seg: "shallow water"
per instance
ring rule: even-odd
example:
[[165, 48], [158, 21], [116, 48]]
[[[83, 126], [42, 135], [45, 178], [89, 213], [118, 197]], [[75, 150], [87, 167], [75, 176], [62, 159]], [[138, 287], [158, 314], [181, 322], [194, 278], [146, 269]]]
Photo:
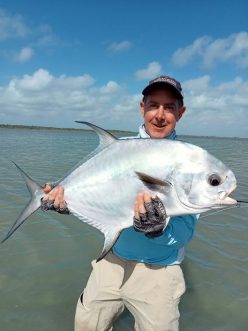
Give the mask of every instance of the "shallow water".
[[[85, 285], [91, 269], [90, 261], [98, 255], [102, 247], [103, 237], [98, 231], [70, 216], [57, 215], [51, 212], [45, 213], [38, 211], [14, 234], [12, 238], [0, 246], [0, 289], [1, 293], [0, 308], [0, 331], [32, 331], [64, 331], [73, 330], [74, 311], [78, 295]], [[180, 305], [181, 317], [181, 331], [237, 331], [248, 331], [248, 208], [234, 208], [200, 219], [194, 238], [187, 247], [185, 260], [183, 265], [187, 286], [187, 291]], [[11, 160], [17, 163], [34, 178], [41, 183], [57, 180], [68, 170], [91, 151], [97, 144], [97, 139], [94, 133], [75, 131], [55, 131], [16, 129], [0, 129], [0, 205], [1, 209], [0, 236], [3, 238], [29, 198], [22, 179]], [[186, 141], [202, 146], [222, 160], [234, 171], [238, 180], [238, 188], [235, 194], [236, 198], [248, 200], [248, 139], [227, 139], [188, 137], [181, 137]], [[115, 324], [115, 331], [124, 331], [133, 330], [133, 319], [126, 311]]]

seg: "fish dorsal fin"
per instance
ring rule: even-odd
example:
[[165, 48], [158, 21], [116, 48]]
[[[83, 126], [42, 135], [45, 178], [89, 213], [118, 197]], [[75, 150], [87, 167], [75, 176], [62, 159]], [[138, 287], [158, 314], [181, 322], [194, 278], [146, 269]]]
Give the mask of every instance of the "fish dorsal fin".
[[57, 183], [58, 184], [61, 182], [76, 169], [84, 163], [85, 163], [103, 150], [115, 142], [119, 140], [118, 139], [110, 133], [103, 129], [91, 123], [83, 121], [75, 121], [75, 122], [84, 124], [90, 127], [96, 132], [99, 137], [100, 142], [99, 143], [95, 150], [94, 150], [84, 158], [77, 164], [64, 175]]
[[141, 172], [135, 171], [137, 172], [135, 172], [141, 181], [145, 183], [144, 184], [149, 186], [153, 186], [157, 187], [157, 186], [161, 187], [170, 188], [172, 185], [169, 181], [163, 180], [160, 179], [146, 174]]
[[74, 121], [78, 123], [84, 124], [92, 128], [97, 134], [99, 138], [100, 142], [99, 146], [101, 150], [102, 149], [110, 145], [118, 140], [118, 138], [117, 138], [113, 135], [107, 131], [91, 123], [83, 121]]

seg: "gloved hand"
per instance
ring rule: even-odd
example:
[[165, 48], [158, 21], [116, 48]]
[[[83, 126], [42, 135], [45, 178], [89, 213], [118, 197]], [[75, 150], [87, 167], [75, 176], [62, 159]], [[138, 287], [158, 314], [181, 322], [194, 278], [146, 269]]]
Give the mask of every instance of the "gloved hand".
[[152, 237], [157, 236], [161, 234], [166, 224], [166, 219], [167, 217], [165, 208], [161, 200], [157, 196], [153, 197], [147, 192], [138, 196], [135, 206], [135, 215], [133, 221], [133, 225], [136, 230], [144, 233], [148, 236]]
[[42, 198], [41, 201], [41, 210], [45, 211], [49, 210], [53, 210], [61, 214], [70, 214], [70, 212], [64, 199], [64, 188], [61, 186], [54, 187], [57, 185], [51, 184], [46, 184], [44, 188], [44, 192], [48, 194]]

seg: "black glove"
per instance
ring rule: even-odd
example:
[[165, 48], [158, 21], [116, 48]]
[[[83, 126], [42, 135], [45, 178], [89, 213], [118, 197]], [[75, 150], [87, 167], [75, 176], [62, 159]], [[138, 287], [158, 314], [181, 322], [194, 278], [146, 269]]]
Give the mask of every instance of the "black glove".
[[143, 204], [146, 210], [146, 213], [140, 213], [140, 218], [138, 219], [134, 217], [133, 221], [133, 225], [135, 229], [136, 230], [144, 233], [148, 236], [152, 237], [157, 236], [159, 236], [162, 232], [166, 223], [166, 219], [167, 217], [165, 208], [161, 200], [158, 197], [152, 198], [151, 202]]
[[54, 201], [52, 200], [45, 200], [41, 199], [41, 205], [40, 207], [42, 211], [46, 211], [50, 210], [55, 211], [61, 214], [70, 214], [70, 212], [68, 208], [66, 207], [60, 208], [62, 207], [56, 206], [54, 206]]
[[[54, 200], [43, 200], [43, 197], [41, 200], [41, 205], [40, 207], [42, 211], [46, 211], [50, 210], [55, 211], [61, 214], [70, 214], [70, 212], [66, 205], [63, 207], [58, 206], [54, 205]], [[57, 182], [53, 183], [46, 183], [43, 188], [45, 188], [48, 184], [51, 188], [51, 190], [55, 188], [58, 184]]]

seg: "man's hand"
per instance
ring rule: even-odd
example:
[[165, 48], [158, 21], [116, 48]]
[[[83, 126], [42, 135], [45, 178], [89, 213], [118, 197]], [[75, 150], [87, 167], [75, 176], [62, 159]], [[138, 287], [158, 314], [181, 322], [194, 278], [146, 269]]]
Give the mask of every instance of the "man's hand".
[[133, 225], [136, 230], [144, 233], [149, 236], [156, 236], [160, 234], [163, 230], [166, 223], [166, 217], [167, 219], [166, 211], [161, 200], [157, 197], [153, 197], [150, 193], [146, 192], [144, 193], [138, 194], [136, 202], [134, 208], [134, 221]]
[[46, 194], [41, 201], [41, 208], [43, 211], [52, 210], [59, 212], [57, 213], [66, 214], [70, 214], [69, 210], [66, 203], [64, 199], [64, 189], [62, 186], [58, 186], [54, 187], [54, 185], [50, 184], [45, 184], [44, 191]]

